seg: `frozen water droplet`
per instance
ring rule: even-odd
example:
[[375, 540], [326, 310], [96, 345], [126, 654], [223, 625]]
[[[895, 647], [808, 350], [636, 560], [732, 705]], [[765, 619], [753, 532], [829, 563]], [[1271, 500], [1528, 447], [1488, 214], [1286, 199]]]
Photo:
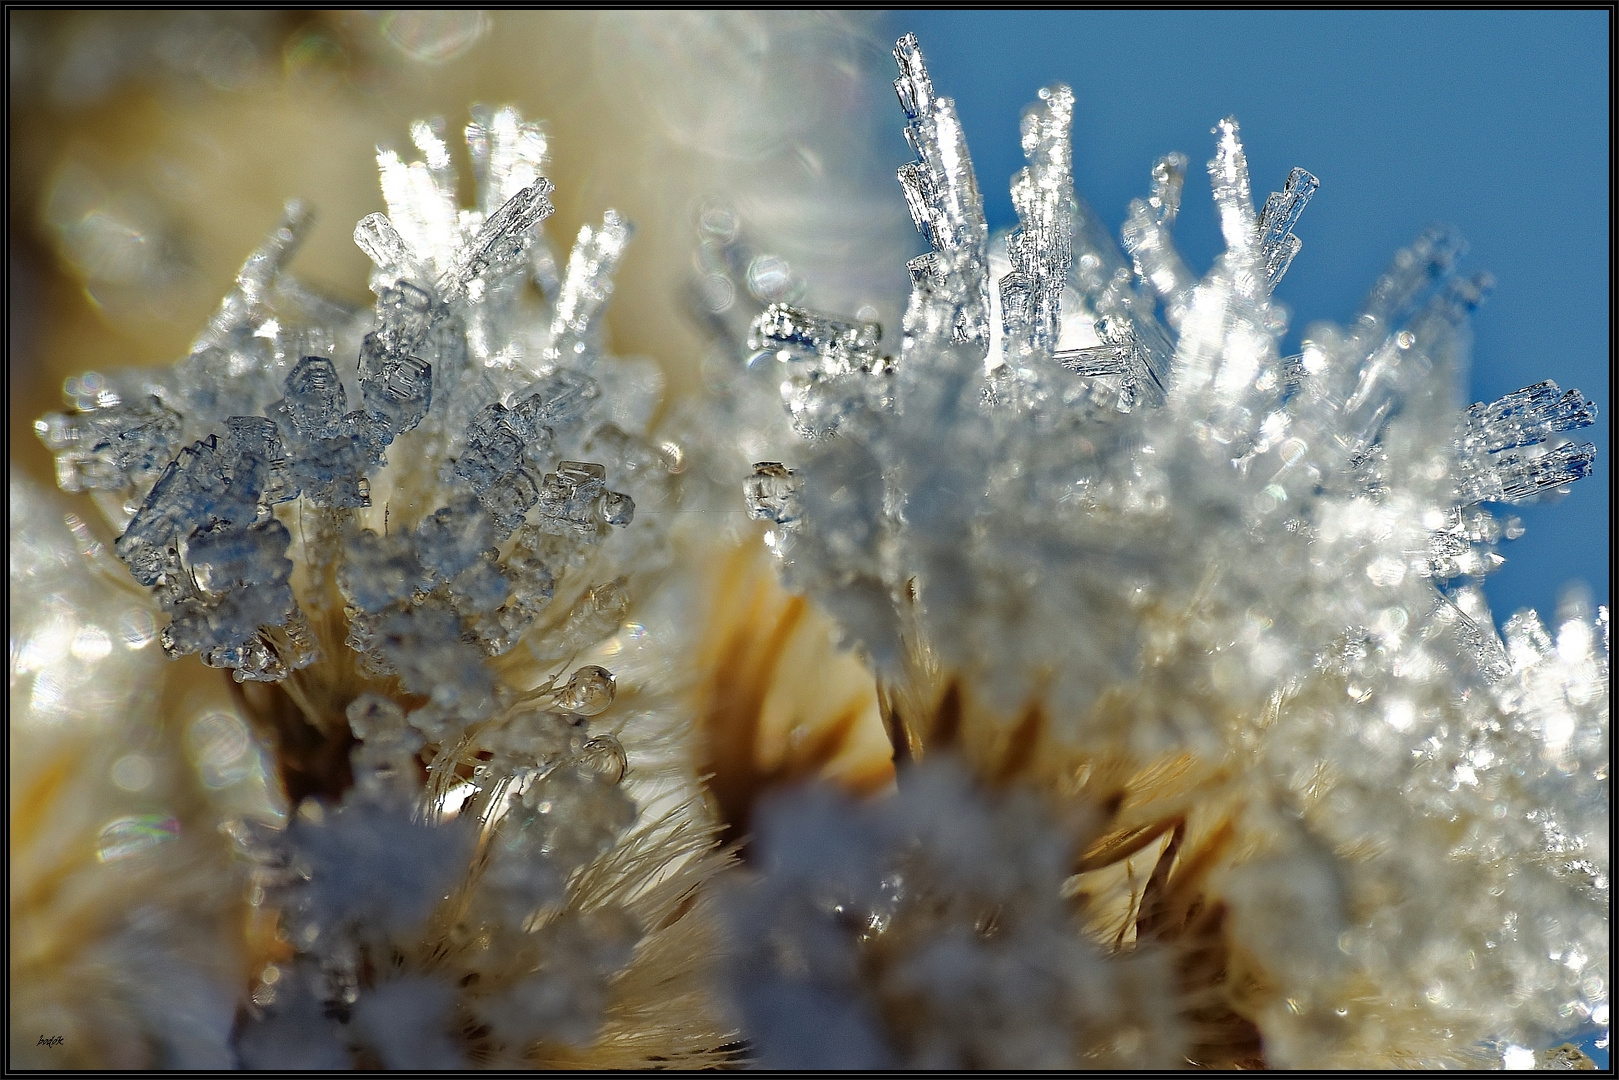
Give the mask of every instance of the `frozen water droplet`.
[[618, 492], [606, 492], [600, 498], [599, 511], [603, 521], [612, 526], [625, 527], [633, 521], [635, 506], [634, 502], [629, 495]]
[[592, 737], [583, 744], [578, 764], [582, 771], [610, 784], [616, 784], [622, 779], [627, 767], [627, 757], [621, 744], [614, 736], [604, 733]]
[[590, 665], [576, 670], [563, 688], [557, 693], [556, 704], [558, 708], [583, 716], [595, 716], [606, 710], [612, 703], [616, 690], [616, 683], [612, 674], [600, 666]]

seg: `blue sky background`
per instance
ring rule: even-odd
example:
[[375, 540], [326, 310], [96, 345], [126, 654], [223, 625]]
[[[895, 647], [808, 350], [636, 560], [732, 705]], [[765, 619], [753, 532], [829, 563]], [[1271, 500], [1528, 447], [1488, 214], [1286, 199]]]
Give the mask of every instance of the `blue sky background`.
[[[1176, 238], [1195, 271], [1205, 271], [1219, 249], [1205, 163], [1213, 152], [1212, 124], [1231, 113], [1240, 121], [1257, 201], [1279, 187], [1292, 166], [1308, 168], [1322, 181], [1297, 230], [1305, 246], [1277, 293], [1293, 314], [1288, 346], [1316, 319], [1347, 321], [1391, 256], [1433, 221], [1452, 223], [1472, 245], [1464, 271], [1488, 270], [1497, 280], [1495, 292], [1476, 316], [1471, 399], [1488, 401], [1545, 378], [1583, 391], [1598, 404], [1599, 422], [1577, 436], [1600, 449], [1595, 471], [1556, 504], [1514, 508], [1528, 532], [1502, 549], [1508, 563], [1485, 583], [1498, 622], [1527, 605], [1550, 617], [1564, 583], [1583, 580], [1598, 603], [1610, 604], [1609, 35], [1608, 12], [1379, 12], [915, 11], [887, 15], [892, 34], [917, 33], [939, 93], [957, 100], [992, 230], [1016, 224], [1006, 181], [1024, 162], [1018, 143], [1019, 114], [1041, 86], [1061, 80], [1075, 89], [1074, 176], [1079, 191], [1116, 233], [1130, 199], [1146, 194], [1151, 165], [1162, 153], [1180, 149], [1191, 161]], [[890, 137], [895, 165], [909, 159], [896, 104]]]
[[[1488, 401], [1545, 378], [1584, 391], [1599, 407], [1598, 423], [1578, 436], [1600, 449], [1595, 471], [1556, 504], [1513, 508], [1528, 532], [1502, 548], [1508, 562], [1485, 583], [1498, 623], [1526, 605], [1551, 616], [1564, 583], [1583, 580], [1598, 603], [1610, 604], [1610, 15], [1606, 12], [1219, 12], [1083, 11], [1013, 12], [915, 11], [888, 15], [890, 34], [917, 33], [938, 93], [956, 99], [993, 231], [1016, 224], [1006, 181], [1024, 162], [1017, 137], [1020, 112], [1043, 84], [1066, 81], [1076, 92], [1073, 168], [1077, 189], [1116, 233], [1131, 198], [1145, 195], [1152, 161], [1172, 149], [1187, 153], [1191, 167], [1175, 238], [1195, 270], [1206, 270], [1220, 247], [1204, 164], [1213, 152], [1212, 124], [1233, 113], [1240, 122], [1257, 201], [1278, 188], [1293, 165], [1310, 169], [1322, 184], [1297, 228], [1305, 246], [1277, 293], [1293, 314], [1288, 345], [1315, 319], [1348, 320], [1393, 253], [1436, 220], [1456, 225], [1472, 246], [1464, 271], [1489, 270], [1498, 284], [1476, 316], [1471, 399]], [[895, 165], [909, 159], [896, 106], [890, 135]], [[1580, 1043], [1606, 1069], [1610, 1056], [1587, 1035]]]

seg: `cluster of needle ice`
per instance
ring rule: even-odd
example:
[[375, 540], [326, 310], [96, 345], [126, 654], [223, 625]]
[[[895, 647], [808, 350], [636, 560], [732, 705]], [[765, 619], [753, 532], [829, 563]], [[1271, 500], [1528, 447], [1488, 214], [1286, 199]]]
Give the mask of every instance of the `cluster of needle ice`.
[[[619, 867], [621, 880], [581, 898], [577, 882], [638, 820], [615, 727], [592, 729], [615, 699], [614, 673], [575, 658], [620, 630], [631, 576], [658, 567], [662, 531], [639, 522], [627, 541], [601, 542], [636, 522], [636, 507], [671, 498], [669, 452], [642, 435], [662, 387], [653, 364], [604, 358], [601, 318], [631, 228], [612, 211], [584, 229], [560, 273], [537, 226], [551, 211], [544, 130], [508, 109], [477, 109], [465, 132], [479, 191], [475, 208], [459, 205], [452, 158], [436, 123], [412, 126], [420, 162], [378, 152], [386, 211], [362, 219], [353, 238], [371, 258], [375, 311], [353, 311], [302, 289], [285, 269], [312, 219], [297, 203], [252, 257], [190, 356], [170, 370], [71, 379], [74, 410], [38, 421], [66, 491], [91, 491], [117, 531], [116, 553], [167, 613], [162, 648], [285, 690], [290, 727], [271, 706], [262, 719], [277, 730], [283, 777], [300, 775], [300, 737], [326, 743], [347, 759], [285, 830], [232, 826], [254, 870], [254, 903], [272, 907], [293, 957], [260, 972], [236, 1042], [247, 1067], [343, 1067], [368, 1058], [391, 1068], [523, 1061], [533, 1045], [587, 1047], [603, 1023], [608, 981], [624, 968], [644, 931], [622, 888], [650, 898], [640, 874], [669, 870], [646, 854]], [[691, 842], [670, 847], [679, 862], [694, 854]]]
[[[1565, 436], [1595, 415], [1584, 396], [1543, 382], [1490, 404], [1463, 407], [1468, 318], [1489, 280], [1455, 275], [1461, 241], [1435, 228], [1398, 255], [1350, 326], [1312, 325], [1297, 356], [1279, 354], [1287, 316], [1271, 295], [1301, 246], [1293, 230], [1318, 181], [1300, 169], [1256, 213], [1236, 121], [1220, 121], [1209, 171], [1226, 250], [1198, 281], [1170, 241], [1187, 160], [1172, 153], [1154, 167], [1151, 197], [1131, 203], [1121, 252], [1071, 187], [1068, 88], [1046, 88], [1022, 121], [1027, 166], [1011, 181], [1019, 228], [992, 241], [954, 106], [935, 93], [913, 36], [895, 48], [907, 137], [918, 156], [898, 177], [929, 251], [910, 262], [913, 286], [898, 357], [881, 355], [877, 325], [774, 304], [754, 322], [749, 369], [770, 371], [801, 441], [790, 459], [759, 463], [744, 487], [751, 515], [768, 521], [789, 581], [830, 610], [888, 685], [952, 677], [991, 715], [1010, 718], [1041, 702], [1062, 746], [1143, 759], [1186, 753], [1230, 769], [1227, 810], [1249, 839], [1211, 886], [1231, 911], [1231, 939], [1267, 982], [1249, 1006], [1273, 1066], [1453, 1060], [1480, 1047], [1538, 1046], [1577, 1024], [1609, 1022], [1608, 614], [1571, 601], [1549, 631], [1532, 612], [1515, 615], [1498, 638], [1478, 585], [1504, 532], [1487, 505], [1532, 499], [1588, 474], [1596, 451]], [[782, 990], [778, 1015], [748, 1014], [769, 1033], [811, 998]], [[784, 865], [812, 856], [775, 848]]]
[[[477, 120], [467, 131], [483, 198], [479, 210], [459, 209], [448, 151], [428, 124], [412, 130], [427, 160], [407, 166], [390, 150], [378, 155], [391, 217], [373, 213], [357, 225], [354, 239], [375, 263], [376, 313], [352, 360], [341, 369], [331, 356], [357, 323], [324, 311], [301, 311], [282, 272], [311, 221], [297, 205], [250, 260], [191, 357], [166, 375], [104, 380], [76, 412], [40, 420], [40, 435], [56, 453], [63, 488], [98, 491], [122, 531], [116, 550], [140, 582], [157, 590], [171, 618], [162, 642], [172, 656], [199, 652], [209, 665], [234, 669], [238, 680], [276, 681], [316, 660], [319, 653], [290, 586], [289, 532], [274, 508], [298, 500], [301, 510], [341, 511], [371, 507], [371, 486], [396, 438], [423, 425], [443, 473], [426, 481], [447, 497], [413, 529], [359, 530], [341, 541], [340, 586], [357, 612], [350, 638], [376, 673], [399, 672], [406, 688], [475, 719], [489, 708], [476, 645], [494, 656], [509, 650], [551, 593], [551, 574], [537, 548], [587, 542], [634, 519], [633, 498], [607, 489], [605, 465], [579, 460], [588, 434], [610, 439], [597, 398], [592, 335], [629, 230], [610, 210], [601, 228], [585, 227], [561, 283], [535, 225], [550, 212], [550, 183], [537, 173], [546, 145], [536, 126], [521, 124], [509, 110]], [[550, 326], [520, 325], [523, 286], [531, 273], [554, 293]], [[447, 620], [464, 624], [471, 649], [443, 630]], [[526, 533], [503, 559], [497, 549], [527, 521]]]

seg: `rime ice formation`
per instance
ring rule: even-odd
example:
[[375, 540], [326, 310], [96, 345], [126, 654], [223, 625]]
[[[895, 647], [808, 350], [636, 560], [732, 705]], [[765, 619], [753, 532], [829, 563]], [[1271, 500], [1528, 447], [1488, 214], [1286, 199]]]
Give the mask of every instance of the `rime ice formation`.
[[[1187, 160], [1171, 153], [1153, 167], [1150, 198], [1131, 203], [1120, 250], [1071, 188], [1068, 88], [1042, 89], [1021, 128], [1028, 165], [1011, 180], [1019, 227], [992, 241], [955, 107], [935, 91], [912, 36], [895, 48], [906, 134], [917, 157], [898, 178], [928, 252], [910, 262], [913, 286], [896, 356], [882, 354], [877, 325], [775, 303], [753, 321], [747, 368], [779, 392], [798, 444], [775, 446], [744, 483], [748, 513], [766, 521], [789, 584], [817, 599], [868, 657], [883, 687], [902, 752], [927, 752], [930, 714], [1011, 739], [1045, 725], [1032, 766], [1072, 799], [1134, 821], [1094, 785], [1106, 762], [1185, 762], [1184, 797], [1138, 827], [1167, 842], [1160, 887], [1197, 897], [1172, 923], [1137, 923], [1140, 936], [1171, 942], [1202, 913], [1223, 912], [1219, 941], [1242, 971], [1195, 988], [1258, 1027], [1268, 1064], [1290, 1067], [1502, 1061], [1584, 1023], [1609, 1023], [1609, 614], [1571, 599], [1549, 629], [1527, 611], [1496, 632], [1477, 580], [1501, 561], [1495, 543], [1522, 530], [1493, 509], [1558, 489], [1590, 472], [1595, 450], [1567, 436], [1595, 415], [1591, 401], [1548, 382], [1464, 409], [1467, 321], [1490, 282], [1456, 274], [1462, 242], [1435, 228], [1398, 254], [1351, 325], [1308, 327], [1299, 356], [1279, 355], [1287, 315], [1271, 294], [1302, 247], [1295, 230], [1318, 181], [1298, 168], [1256, 213], [1236, 121], [1219, 122], [1209, 170], [1225, 251], [1198, 281], [1171, 241]], [[921, 975], [911, 998], [894, 989], [880, 939], [882, 832], [834, 824], [823, 839], [767, 844], [763, 889], [789, 898], [743, 908], [740, 947], [771, 957], [738, 977], [737, 1006], [773, 1063], [831, 1064], [803, 1035], [808, 1011], [838, 1033], [839, 1065], [1046, 1064], [1046, 1056], [991, 1058], [967, 1048], [1001, 1021], [964, 1003], [1002, 998], [971, 944]], [[861, 883], [841, 921], [823, 911], [838, 873]], [[978, 812], [938, 798], [933, 810], [968, 827]], [[965, 869], [942, 872], [943, 889], [971, 890]]]
[[[340, 1067], [368, 1061], [400, 1068], [579, 1060], [626, 1002], [610, 985], [644, 949], [692, 980], [700, 934], [676, 907], [717, 864], [690, 776], [633, 777], [614, 671], [577, 660], [621, 631], [633, 588], [666, 566], [665, 529], [636, 513], [673, 500], [672, 445], [653, 445], [642, 430], [662, 390], [655, 365], [607, 356], [601, 320], [631, 228], [614, 211], [584, 228], [560, 273], [538, 225], [551, 211], [544, 130], [508, 109], [476, 109], [465, 133], [479, 190], [475, 208], [461, 207], [441, 124], [417, 122], [410, 133], [422, 161], [378, 151], [385, 211], [362, 219], [353, 238], [371, 259], [375, 311], [351, 311], [302, 289], [285, 269], [313, 219], [298, 203], [248, 262], [189, 357], [170, 370], [78, 378], [75, 410], [38, 421], [65, 490], [92, 492], [118, 533], [115, 552], [168, 618], [158, 629], [164, 652], [229, 670], [242, 698], [271, 742], [296, 813], [286, 829], [237, 820], [230, 831], [289, 956], [259, 970], [234, 1041], [240, 1063], [251, 1068]], [[707, 1060], [725, 1040], [699, 1023], [616, 1036], [606, 1061]], [[638, 693], [628, 740], [654, 755], [669, 735], [667, 694], [655, 686]]]
[[[66, 490], [91, 489], [121, 498], [128, 517], [116, 550], [142, 584], [156, 589], [171, 617], [162, 642], [172, 656], [199, 652], [208, 665], [233, 669], [238, 680], [278, 681], [320, 656], [290, 585], [289, 532], [273, 508], [300, 498], [302, 508], [337, 512], [371, 507], [371, 483], [395, 440], [432, 417], [430, 436], [448, 451], [451, 474], [438, 480], [447, 490], [459, 479], [473, 497], [447, 500], [412, 534], [356, 530], [343, 546], [339, 582], [361, 617], [349, 641], [362, 644], [373, 671], [430, 669], [444, 678], [404, 676], [408, 688], [479, 718], [488, 708], [476, 650], [410, 645], [416, 620], [464, 620], [473, 642], [495, 656], [509, 650], [535, 614], [535, 590], [519, 574], [545, 571], [529, 558], [540, 536], [566, 535], [585, 543], [634, 519], [632, 496], [608, 490], [603, 464], [568, 460], [558, 450], [576, 446], [598, 393], [591, 337], [628, 227], [609, 211], [604, 227], [584, 229], [557, 294], [551, 330], [532, 357], [523, 353], [515, 306], [530, 266], [552, 265], [535, 225], [550, 212], [550, 182], [538, 176], [544, 137], [507, 110], [475, 120], [467, 135], [483, 182], [484, 210], [459, 210], [446, 147], [428, 124], [412, 128], [428, 162], [405, 166], [391, 150], [378, 155], [391, 217], [372, 213], [356, 227], [355, 241], [375, 262], [376, 316], [347, 380], [333, 359], [305, 351], [332, 352], [341, 325], [282, 326], [270, 294], [311, 219], [295, 204], [264, 246], [254, 252], [191, 359], [156, 381], [134, 376], [101, 391], [92, 408], [40, 420], [39, 434], [58, 456], [58, 475]], [[538, 506], [526, 535], [503, 560], [497, 550]], [[183, 430], [219, 428], [184, 446]], [[349, 386], [358, 384], [358, 408], [349, 409]]]

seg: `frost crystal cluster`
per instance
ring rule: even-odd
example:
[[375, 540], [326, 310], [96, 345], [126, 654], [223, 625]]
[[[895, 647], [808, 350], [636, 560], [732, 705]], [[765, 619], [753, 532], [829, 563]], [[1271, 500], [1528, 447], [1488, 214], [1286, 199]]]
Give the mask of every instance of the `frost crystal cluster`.
[[508, 109], [478, 109], [465, 133], [479, 198], [462, 208], [441, 124], [417, 122], [410, 131], [422, 161], [378, 151], [386, 211], [362, 219], [353, 238], [371, 259], [375, 311], [354, 311], [302, 288], [285, 270], [312, 219], [297, 203], [251, 258], [189, 357], [168, 371], [81, 376], [67, 386], [74, 409], [38, 421], [65, 491], [91, 491], [116, 531], [115, 553], [162, 607], [162, 650], [231, 671], [240, 708], [270, 743], [295, 814], [284, 829], [238, 819], [230, 832], [252, 866], [252, 903], [269, 914], [273, 929], [234, 1040], [240, 1064], [252, 1068], [441, 1068], [475, 1064], [702, 1062], [723, 1042], [697, 1010], [691, 889], [717, 864], [677, 767], [635, 795], [634, 745], [654, 765], [669, 734], [667, 693], [654, 686], [615, 710], [618, 677], [595, 660], [619, 653], [633, 589], [667, 565], [665, 531], [636, 515], [672, 501], [678, 450], [644, 436], [662, 389], [656, 365], [606, 355], [601, 320], [631, 228], [612, 211], [582, 230], [565, 265], [558, 267], [538, 226], [551, 211], [544, 130]]
[[[1490, 283], [1455, 273], [1462, 242], [1435, 228], [1398, 254], [1349, 326], [1309, 326], [1299, 355], [1280, 355], [1287, 314], [1271, 295], [1302, 246], [1295, 231], [1318, 180], [1299, 168], [1256, 210], [1236, 121], [1219, 122], [1209, 171], [1225, 249], [1205, 277], [1194, 277], [1171, 240], [1187, 159], [1171, 153], [1153, 167], [1150, 197], [1131, 203], [1120, 250], [1071, 187], [1069, 88], [1044, 89], [1022, 119], [1026, 167], [1011, 179], [1018, 228], [992, 240], [953, 102], [936, 95], [913, 36], [895, 48], [907, 136], [918, 157], [898, 177], [928, 251], [910, 262], [912, 288], [897, 356], [883, 353], [879, 326], [775, 303], [753, 322], [748, 367], [784, 401], [797, 447], [755, 467], [744, 494], [793, 586], [819, 601], [872, 663], [899, 759], [909, 760], [892, 803], [859, 810], [780, 802], [760, 830], [759, 877], [732, 913], [745, 955], [732, 980], [744, 1030], [768, 1063], [940, 1067], [1158, 1064], [1308, 1067], [1509, 1063], [1585, 1023], [1609, 1023], [1609, 615], [1570, 598], [1550, 629], [1524, 611], [1497, 633], [1478, 584], [1519, 524], [1492, 509], [1560, 489], [1589, 472], [1596, 451], [1567, 437], [1595, 415], [1591, 401], [1548, 382], [1465, 409], [1467, 319]], [[982, 792], [1032, 785], [1056, 816], [1066, 847], [1005, 826], [950, 761], [968, 761]], [[1168, 1014], [1168, 1035], [1109, 1020], [1124, 994], [1130, 1017]]]

